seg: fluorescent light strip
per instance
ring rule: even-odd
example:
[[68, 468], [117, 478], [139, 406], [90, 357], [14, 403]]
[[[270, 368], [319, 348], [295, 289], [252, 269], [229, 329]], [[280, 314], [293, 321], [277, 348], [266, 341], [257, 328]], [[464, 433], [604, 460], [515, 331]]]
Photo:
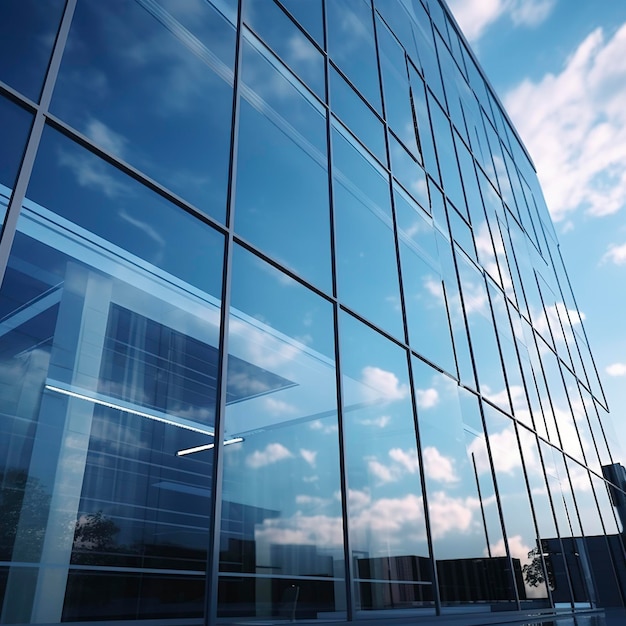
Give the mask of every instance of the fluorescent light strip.
[[[199, 446], [178, 451], [175, 456], [183, 456], [194, 453], [209, 450], [213, 448], [215, 444], [212, 443], [208, 444]], [[243, 437], [236, 437], [224, 441], [224, 446], [245, 441]]]
[[214, 435], [213, 431], [208, 430], [175, 421], [158, 415], [136, 410], [129, 407], [117, 404], [89, 396], [58, 387], [46, 384], [45, 389], [52, 391], [71, 397], [87, 401], [94, 404], [114, 409], [177, 427], [213, 437]]

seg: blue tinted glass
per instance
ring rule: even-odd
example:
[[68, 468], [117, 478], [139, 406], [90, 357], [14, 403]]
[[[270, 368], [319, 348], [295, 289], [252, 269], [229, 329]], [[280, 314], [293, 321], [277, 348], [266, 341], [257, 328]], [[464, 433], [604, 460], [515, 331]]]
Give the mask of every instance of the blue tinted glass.
[[384, 582], [401, 581], [412, 606], [428, 606], [432, 601], [432, 568], [425, 531], [423, 502], [420, 483], [421, 469], [417, 451], [415, 426], [405, 351], [346, 314], [342, 314], [339, 325], [344, 417], [345, 466], [350, 490], [348, 505], [349, 530], [359, 588], [368, 592], [360, 594], [358, 608], [363, 609], [393, 608], [382, 593]]
[[[46, 212], [53, 212], [81, 228], [131, 253], [138, 259], [159, 267], [197, 287], [215, 295], [220, 294], [221, 276], [211, 269], [222, 265], [223, 237], [211, 228], [203, 227], [201, 222], [174, 205], [52, 129], [47, 128], [44, 133], [28, 190], [28, 197], [43, 206]], [[176, 233], [177, 241], [185, 243], [185, 254], [181, 254], [180, 246], [167, 245], [172, 233]]]
[[[0, 374], [0, 448], [3, 507], [11, 493], [12, 517], [2, 543], [2, 558], [34, 564], [27, 578], [18, 572], [8, 573], [4, 615], [25, 623], [36, 617], [44, 623], [150, 618], [203, 619], [205, 608], [204, 594], [208, 536], [219, 357], [220, 308], [224, 236], [55, 131], [46, 128], [43, 135], [0, 292], [3, 325], [0, 342], [4, 366]], [[155, 597], [172, 599], [164, 607]], [[202, 448], [194, 457], [184, 451]]]
[[384, 132], [384, 128], [381, 122], [367, 105], [334, 68], [331, 68], [330, 79], [330, 97], [332, 110], [350, 129], [357, 137], [383, 164], [387, 164]]
[[[390, 212], [389, 183], [338, 131], [333, 132], [334, 197], [337, 261], [338, 296], [341, 301], [365, 317], [396, 336], [403, 336], [396, 254], [392, 221], [389, 216]], [[360, 181], [368, 181], [367, 187], [375, 192], [366, 195]], [[356, 171], [363, 172], [363, 176], [351, 176]]]
[[418, 159], [408, 152], [400, 142], [391, 133], [389, 134], [390, 154], [393, 175], [415, 199], [417, 199], [428, 211], [428, 193], [425, 174]]
[[324, 44], [322, 6], [322, 0], [280, 0], [281, 4], [292, 14], [311, 36], [316, 40], [321, 48]]
[[274, 2], [265, 0], [247, 0], [244, 4], [244, 20], [276, 53], [318, 96], [321, 100], [325, 100], [324, 67], [324, 60], [321, 54], [289, 18]]
[[384, 91], [386, 119], [390, 127], [410, 151], [417, 155], [418, 149], [415, 125], [411, 104], [411, 100], [407, 66], [403, 49], [382, 22], [378, 20], [378, 27], [377, 31]]
[[0, 4], [0, 79], [33, 100], [39, 99], [54, 42], [65, 2], [61, 0], [51, 0], [44, 2], [37, 0], [6, 0]]
[[380, 113], [381, 105], [380, 86], [374, 36], [373, 19], [370, 1], [356, 0], [329, 0], [326, 4], [328, 32], [328, 50], [331, 58], [374, 108]]
[[235, 32], [226, 19], [208, 4], [199, 0], [188, 0], [184, 2], [145, 0], [138, 2], [122, 0], [116, 3], [78, 2], [50, 109], [103, 148], [132, 165], [210, 215], [222, 221], [225, 215], [230, 137]]
[[236, 231], [266, 253], [320, 287], [330, 291], [330, 246], [329, 201], [326, 147], [326, 123], [324, 115], [292, 82], [287, 70], [275, 67], [246, 41], [243, 53], [243, 95], [240, 115], [235, 218]]
[[2, 139], [0, 146], [0, 223], [4, 220], [5, 212], [25, 148], [32, 119], [31, 115], [7, 99], [0, 97], [0, 135]]
[[[343, 592], [335, 593], [343, 582], [343, 543], [340, 486], [336, 383], [334, 356], [333, 312], [331, 304], [249, 252], [235, 247], [232, 268], [232, 296], [229, 323], [228, 387], [230, 392], [225, 415], [225, 453], [221, 544], [229, 549], [220, 552], [220, 611], [243, 615], [269, 605], [279, 610], [283, 593], [295, 582], [280, 577], [292, 576], [304, 594], [316, 584], [317, 593], [308, 602], [318, 611], [337, 611], [345, 607]], [[259, 554], [264, 554], [264, 564], [280, 573], [270, 587], [266, 587], [267, 573], [255, 564]], [[237, 587], [242, 571], [257, 580], [255, 587]], [[313, 574], [318, 581], [306, 581]]]

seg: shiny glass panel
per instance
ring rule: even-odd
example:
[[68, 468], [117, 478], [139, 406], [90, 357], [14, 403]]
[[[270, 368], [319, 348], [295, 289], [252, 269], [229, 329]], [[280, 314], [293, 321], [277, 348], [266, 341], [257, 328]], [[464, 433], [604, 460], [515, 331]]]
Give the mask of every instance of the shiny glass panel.
[[515, 422], [489, 405], [484, 404], [485, 419], [488, 435], [489, 446], [494, 467], [507, 535], [508, 551], [510, 555], [516, 580], [523, 579], [523, 586], [518, 585], [519, 600], [524, 604], [531, 602], [539, 607], [545, 605], [548, 595], [545, 580], [540, 583], [534, 572], [537, 564], [535, 560], [541, 545], [534, 522], [527, 488], [524, 468], [521, 458]]
[[259, 0], [245, 0], [244, 5], [244, 20], [292, 70], [299, 77], [311, 88], [322, 101], [325, 99], [324, 68], [324, 59], [322, 55], [306, 36], [297, 28], [289, 17], [273, 1]]
[[450, 242], [441, 235], [439, 231], [435, 231], [444, 284], [448, 310], [448, 314], [452, 330], [459, 380], [471, 389], [476, 389], [476, 380], [470, 350], [466, 319], [461, 299], [456, 267], [453, 255], [453, 247]]
[[441, 599], [443, 605], [494, 603], [513, 599], [508, 562], [502, 546], [496, 545], [492, 554], [489, 542], [497, 542], [496, 538], [490, 538], [486, 519], [497, 517], [497, 506], [492, 486], [485, 493], [480, 489], [489, 483], [490, 469], [482, 438], [470, 434], [466, 435], [461, 413], [456, 383], [414, 357], [413, 362], [414, 383], [420, 430], [421, 451], [428, 499], [429, 517]]
[[387, 122], [391, 128], [408, 149], [415, 155], [419, 154], [416, 136], [415, 124], [412, 111], [408, 74], [404, 50], [379, 18], [377, 22], [377, 31], [385, 104], [385, 111]]
[[243, 237], [277, 260], [323, 289], [330, 291], [330, 236], [325, 115], [319, 106], [301, 89], [286, 68], [272, 63], [259, 44], [251, 38], [244, 42], [242, 77], [243, 82], [240, 117], [236, 189], [235, 228]]
[[571, 599], [583, 606], [595, 601], [595, 592], [590, 573], [588, 554], [584, 541], [576, 508], [572, 496], [572, 487], [566, 469], [562, 453], [544, 442], [540, 442], [540, 445], [553, 506], [555, 511], [560, 540], [548, 539], [543, 542], [548, 554], [557, 553], [563, 555], [567, 567], [563, 570], [555, 570], [555, 588], [552, 593], [554, 604], [569, 603]]
[[[11, 502], [9, 537], [1, 558], [14, 561], [8, 569], [3, 622], [18, 623], [160, 618], [203, 618], [212, 452], [192, 460], [178, 455], [182, 449], [213, 443], [218, 353], [223, 236], [56, 132], [45, 129], [0, 294], [2, 369], [2, 503]], [[186, 255], [179, 254], [181, 237], [190, 246]]]
[[387, 164], [384, 126], [367, 104], [331, 65], [330, 72], [330, 92], [331, 106], [334, 113], [372, 153], [383, 165]]
[[233, 255], [231, 308], [229, 317], [228, 396], [226, 401], [218, 611], [220, 616], [240, 617], [288, 616], [294, 619], [322, 617], [324, 613], [345, 610], [345, 598], [342, 510], [340, 492], [336, 381], [332, 305], [243, 248], [236, 247]]
[[324, 44], [323, 22], [322, 9], [322, 0], [307, 0], [305, 3], [300, 0], [280, 0], [281, 4], [292, 14], [305, 29], [316, 41], [321, 48]]
[[481, 394], [503, 408], [506, 412], [510, 412], [511, 408], [502, 366], [489, 299], [484, 277], [472, 263], [457, 249], [457, 260], [464, 305], [472, 348], [480, 386]]
[[39, 98], [65, 3], [64, 0], [52, 0], [48, 2], [41, 2], [37, 0], [9, 0], [0, 4], [0, 79], [32, 100], [37, 101]]
[[370, 0], [327, 0], [326, 5], [326, 17], [329, 56], [343, 72], [375, 110], [381, 113], [381, 97], [376, 48], [375, 47], [373, 16]]
[[235, 45], [235, 30], [211, 4], [197, 0], [141, 0], [137, 2], [125, 0], [118, 3], [78, 2], [50, 109], [106, 151], [127, 162], [216, 219], [223, 221], [225, 217], [232, 109], [232, 88]]
[[390, 202], [388, 177], [336, 128], [332, 131], [334, 176], [333, 185], [336, 239], [338, 298], [349, 307], [399, 338], [404, 336], [400, 298], [396, 251]]
[[409, 64], [409, 71], [411, 87], [411, 93], [413, 105], [413, 111], [417, 125], [421, 152], [425, 169], [435, 180], [440, 181], [437, 159], [428, 109], [424, 82], [422, 78], [411, 64]]
[[[432, 567], [427, 544], [415, 427], [405, 351], [346, 314], [340, 318], [340, 350], [341, 360], [346, 473], [349, 487], [348, 522], [354, 566], [357, 609], [419, 608], [432, 605]], [[388, 585], [386, 593], [383, 584]]]

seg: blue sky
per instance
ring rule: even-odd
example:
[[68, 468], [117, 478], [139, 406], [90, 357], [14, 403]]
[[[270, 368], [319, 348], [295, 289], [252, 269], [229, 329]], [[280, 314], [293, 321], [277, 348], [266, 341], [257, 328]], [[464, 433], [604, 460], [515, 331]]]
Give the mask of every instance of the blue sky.
[[449, 0], [450, 7], [533, 158], [559, 238], [561, 250], [609, 405], [622, 450], [614, 452], [616, 459], [626, 465], [626, 421], [623, 416], [626, 398], [626, 218], [626, 2], [617, 0]]

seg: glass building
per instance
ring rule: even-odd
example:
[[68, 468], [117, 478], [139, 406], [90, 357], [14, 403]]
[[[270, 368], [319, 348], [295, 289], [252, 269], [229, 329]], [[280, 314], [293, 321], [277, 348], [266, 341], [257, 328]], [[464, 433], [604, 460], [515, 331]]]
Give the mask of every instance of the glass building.
[[5, 0], [0, 3], [0, 276], [0, 624], [115, 621], [189, 625], [303, 620], [352, 621], [412, 614], [445, 623], [450, 614], [483, 624], [489, 612], [516, 616], [622, 605], [626, 577], [620, 513], [626, 501], [619, 480], [606, 403], [532, 162], [447, 8], [435, 0]]

